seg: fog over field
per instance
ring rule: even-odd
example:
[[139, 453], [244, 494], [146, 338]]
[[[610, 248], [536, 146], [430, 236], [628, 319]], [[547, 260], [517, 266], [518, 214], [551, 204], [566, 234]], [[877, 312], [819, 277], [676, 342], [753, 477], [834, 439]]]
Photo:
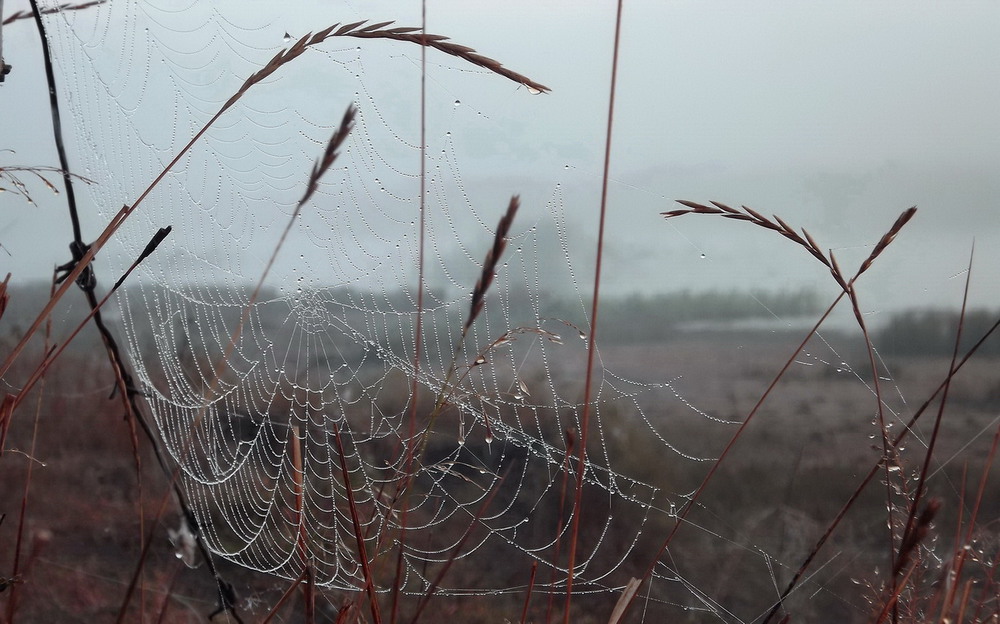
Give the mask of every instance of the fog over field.
[[[618, 294], [730, 288], [793, 290], [807, 285], [835, 295], [835, 284], [801, 251], [747, 227], [694, 217], [664, 223], [659, 213], [676, 207], [675, 198], [743, 204], [806, 228], [848, 268], [859, 262], [902, 210], [916, 204], [920, 212], [861, 285], [871, 312], [915, 305], [957, 306], [973, 240], [977, 243], [972, 302], [992, 306], [1000, 273], [1000, 227], [995, 199], [1000, 195], [1000, 83], [992, 79], [999, 50], [1000, 7], [988, 2], [895, 4], [798, 2], [738, 3], [642, 3], [625, 5], [611, 177], [606, 288]], [[486, 8], [455, 2], [429, 2], [427, 26], [553, 88], [539, 96], [432, 51], [428, 58], [429, 142], [450, 151], [446, 160], [460, 178], [463, 196], [490, 222], [512, 192], [524, 199], [519, 232], [537, 224], [539, 256], [563, 262], [558, 230], [545, 218], [553, 202], [568, 217], [560, 227], [575, 265], [576, 287], [557, 274], [546, 276], [547, 289], [587, 288], [592, 270], [614, 7], [522, 2]], [[230, 20], [248, 45], [225, 54], [199, 49], [184, 32], [206, 16], [187, 17], [150, 4], [142, 12], [151, 24], [129, 61], [135, 64], [130, 83], [106, 85], [109, 101], [128, 109], [145, 89], [152, 98], [160, 83], [134, 86], [148, 66], [173, 65], [169, 86], [189, 95], [124, 115], [134, 132], [102, 135], [133, 144], [126, 150], [93, 144], [110, 174], [117, 160], [147, 144], [163, 159], [189, 132], [183, 123], [192, 105], [207, 111], [285, 41], [338, 21], [395, 19], [401, 26], [419, 23], [419, 5], [298, 3], [294, 15], [261, 5], [249, 16], [219, 2], [212, 19]], [[49, 125], [40, 51], [29, 19], [4, 27], [4, 56], [14, 69], [0, 90], [6, 126], [0, 163], [55, 164], [52, 142], [36, 131]], [[42, 186], [28, 179], [39, 206], [30, 206], [14, 193], [0, 194], [0, 266], [19, 280], [43, 277], [64, 258], [69, 235], [64, 209]], [[418, 141], [419, 50], [390, 42], [364, 46], [358, 76], [397, 136], [373, 134], [381, 150], [413, 165], [416, 154], [397, 141]], [[335, 74], [314, 80], [315, 65], [289, 66], [252, 104], [264, 110], [304, 98], [333, 123], [357, 90]], [[474, 281], [476, 269], [454, 241], [438, 240], [458, 282]], [[111, 38], [84, 53], [96, 69], [123, 62]], [[95, 237], [103, 219], [85, 199], [84, 236]], [[455, 213], [456, 235], [476, 242], [488, 238]], [[414, 177], [390, 179], [388, 191], [414, 195]], [[125, 181], [116, 203], [129, 202], [142, 180]], [[101, 139], [100, 131], [83, 141], [70, 138], [70, 162], [86, 142]], [[75, 77], [66, 74], [62, 99], [71, 99]], [[59, 68], [61, 54], [80, 54], [62, 44], [53, 51]], [[97, 107], [92, 124], [114, 123]], [[307, 171], [289, 168], [274, 175], [302, 177]], [[215, 165], [240, 169], [233, 155]], [[26, 3], [8, 2], [4, 10], [14, 11]], [[124, 169], [141, 179], [146, 169]], [[308, 241], [293, 244], [308, 255]]]

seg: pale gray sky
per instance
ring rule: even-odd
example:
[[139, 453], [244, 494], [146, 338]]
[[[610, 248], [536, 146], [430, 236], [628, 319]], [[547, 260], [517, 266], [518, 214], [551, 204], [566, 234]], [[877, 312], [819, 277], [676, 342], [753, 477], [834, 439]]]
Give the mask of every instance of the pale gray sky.
[[[901, 211], [916, 204], [919, 214], [866, 279], [862, 297], [875, 310], [916, 303], [957, 304], [972, 240], [976, 238], [975, 302], [995, 307], [1000, 288], [1000, 175], [1000, 38], [1000, 4], [993, 2], [677, 2], [625, 2], [614, 143], [606, 283], [611, 291], [817, 286], [833, 296], [833, 281], [805, 253], [775, 236], [740, 224], [691, 216], [666, 223], [657, 215], [678, 198], [744, 204], [806, 228], [847, 266], [855, 266]], [[442, 225], [440, 260], [454, 273], [472, 275], [487, 237], [510, 192], [525, 198], [519, 233], [537, 225], [536, 253], [549, 259], [562, 255], [557, 229], [567, 239], [579, 288], [587, 290], [591, 279], [614, 16], [614, 3], [516, 1], [494, 4], [431, 0], [427, 26], [553, 88], [551, 95], [531, 96], [523, 88], [435, 52], [428, 54], [431, 151], [452, 150], [437, 164], [462, 176], [464, 194], [452, 183], [441, 193], [476, 206], [472, 217], [453, 205]], [[101, 219], [92, 206], [106, 198], [105, 212], [131, 200], [144, 180], [236, 86], [282, 46], [284, 31], [295, 37], [338, 21], [395, 19], [402, 25], [419, 25], [419, 3], [298, 3], [294, 14], [282, 15], [275, 3], [220, 3], [206, 29], [203, 16], [178, 14], [153, 4], [139, 11], [108, 7], [106, 20], [73, 16], [55, 26], [54, 55], [77, 60], [61, 67], [61, 98], [94, 99], [65, 112], [74, 162], [92, 162], [102, 190], [87, 196], [86, 237], [96, 237]], [[376, 152], [398, 160], [387, 165], [355, 151], [355, 176], [378, 178], [389, 192], [416, 197], [412, 143], [416, 141], [420, 49], [396, 42], [351, 40], [324, 47], [329, 53], [291, 65], [247, 100], [247, 121], [226, 123], [201, 156], [167, 192], [193, 186], [192, 200], [210, 198], [220, 206], [214, 220], [223, 235], [182, 227], [198, 213], [171, 215], [168, 204], [138, 220], [128, 250], [169, 219], [177, 230], [160, 260], [197, 255], [198, 265], [180, 264], [198, 276], [205, 266], [230, 277], [226, 267], [254, 229], [273, 230], [284, 221], [276, 217], [251, 226], [223, 210], [227, 194], [238, 190], [250, 205], [267, 204], [267, 192], [278, 190], [285, 205], [296, 195], [330, 128], [357, 91]], [[4, 27], [4, 55], [15, 69], [0, 89], [3, 129], [0, 164], [55, 164], [37, 36], [29, 20]], [[69, 229], [62, 200], [34, 183], [35, 207], [8, 193], [0, 195], [0, 272], [13, 271], [16, 280], [41, 277], [66, 257]], [[309, 252], [321, 246], [334, 255], [343, 245], [378, 248], [412, 244], [409, 226], [388, 219], [378, 230], [387, 240], [328, 240], [313, 229], [286, 255], [302, 257], [302, 266], [283, 265], [288, 275], [319, 272], [330, 257]], [[235, 186], [213, 180], [212, 173], [244, 161], [239, 146], [251, 135], [260, 154], [275, 154], [288, 135], [296, 159], [259, 189], [257, 173], [238, 174]], [[553, 200], [564, 221], [553, 231], [545, 202]], [[335, 202], [365, 201], [371, 189], [355, 197], [331, 190]], [[378, 128], [376, 108], [397, 135]], [[194, 248], [223, 250], [210, 258]], [[351, 221], [352, 232], [365, 232], [365, 224]], [[7, 13], [27, 3], [7, 1]], [[79, 119], [94, 125], [81, 133]], [[458, 239], [467, 247], [445, 248]]]

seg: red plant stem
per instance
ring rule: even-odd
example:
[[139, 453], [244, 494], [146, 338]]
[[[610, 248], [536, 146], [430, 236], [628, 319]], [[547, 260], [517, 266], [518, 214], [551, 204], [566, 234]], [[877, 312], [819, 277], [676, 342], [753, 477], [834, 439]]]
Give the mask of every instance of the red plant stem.
[[[907, 520], [903, 541], [913, 529], [915, 521], [916, 511], [923, 494], [932, 458], [943, 417], [944, 408], [947, 401], [950, 384], [950, 377], [943, 391], [941, 400], [930, 439], [928, 443], [920, 474]], [[972, 257], [971, 253], [967, 270], [962, 303], [956, 335], [952, 358], [949, 366], [949, 370], [953, 369], [958, 358], [967, 305], [971, 279]]]
[[[421, 46], [420, 136], [420, 187], [419, 210], [418, 259], [417, 307], [415, 320], [413, 372], [411, 379], [409, 419], [409, 429], [407, 441], [407, 453], [404, 471], [407, 490], [410, 483], [416, 442], [420, 360], [422, 353], [422, 330], [425, 268], [424, 264], [426, 223], [426, 73], [426, 39]], [[392, 591], [392, 598], [390, 622], [395, 624], [398, 618], [399, 596], [401, 590], [409, 506], [405, 503], [400, 510], [400, 527], [398, 541], [397, 563]], [[426, 0], [421, 1], [421, 37], [426, 38]]]
[[181, 570], [184, 566], [181, 562], [177, 562], [171, 575], [164, 594], [156, 624], [164, 624], [169, 608], [177, 581]]
[[285, 603], [291, 598], [299, 584], [304, 580], [310, 569], [304, 567], [299, 576], [291, 584], [267, 614], [260, 622], [260, 624], [269, 624], [274, 617]]
[[[115, 287], [108, 291], [101, 300], [92, 305], [86, 316], [69, 335], [58, 348], [54, 346], [49, 350], [48, 345], [48, 330], [46, 334], [46, 355], [29, 377], [13, 400], [12, 412], [34, 386], [44, 375], [48, 369], [75, 338], [100, 311], [124, 280], [130, 275], [143, 259], [140, 257], [134, 261], [118, 281]], [[115, 366], [117, 390], [122, 398], [126, 414], [130, 413], [129, 405], [127, 400], [128, 392], [121, 374], [121, 370]], [[54, 296], [54, 291], [50, 291], [50, 302]], [[136, 459], [137, 466], [139, 462], [137, 454]], [[133, 425], [133, 437], [134, 435], [134, 422]]]
[[359, 512], [356, 505], [339, 428], [337, 424], [333, 422], [333, 431], [344, 485], [352, 520], [358, 550], [357, 552], [365, 579], [365, 588], [368, 594], [370, 606], [374, 624], [381, 624], [382, 621], [371, 569], [367, 555], [364, 536], [361, 528]]
[[962, 573], [969, 551], [965, 546], [971, 546], [980, 508], [985, 494], [985, 490], [990, 471], [995, 461], [997, 451], [1000, 444], [1000, 427], [998, 427], [981, 475], [979, 486], [970, 516], [966, 536], [962, 544], [958, 545], [956, 556], [952, 562], [952, 567], [955, 584], [951, 588], [946, 597], [945, 608], [949, 608], [954, 599], [955, 586]]
[[591, 396], [593, 392], [593, 373], [596, 349], [600, 287], [606, 218], [615, 98], [622, 18], [623, 0], [618, 0], [616, 16], [612, 66], [607, 121], [598, 236], [596, 254], [594, 283], [591, 307], [591, 323], [584, 391], [584, 399], [581, 423], [576, 484], [567, 569], [566, 602], [563, 617], [564, 624], [570, 624], [570, 611], [580, 523], [582, 512], [582, 498], [584, 479], [586, 471], [586, 453], [588, 438]]
[[300, 435], [298, 426], [292, 425], [289, 429], [289, 444], [291, 448], [293, 492], [295, 501], [295, 520], [297, 527], [297, 537], [296, 544], [303, 567], [309, 568], [309, 556], [307, 538], [307, 531], [305, 525], [304, 502], [304, 469]]
[[533, 561], [526, 595], [521, 617], [520, 624], [526, 624], [529, 607], [536, 576], [538, 565], [538, 560]]
[[495, 487], [490, 491], [483, 503], [478, 509], [472, 520], [455, 546], [428, 590], [419, 602], [412, 618], [409, 624], [416, 624], [436, 591], [440, 586], [442, 580], [448, 573], [456, 558], [477, 526], [479, 525], [487, 510], [493, 501], [506, 477], [505, 473], [496, 483]]
[[[43, 376], [36, 402], [35, 417], [23, 491], [19, 513], [18, 525], [15, 544], [13, 567], [11, 574], [11, 578], [17, 579], [20, 572], [20, 563], [23, 540], [34, 460], [42, 403], [44, 395], [45, 381]], [[13, 624], [16, 609], [19, 584], [15, 583], [11, 585], [8, 598], [6, 624]], [[52, 323], [50, 318], [46, 325], [44, 335], [44, 352], [48, 352], [51, 335]], [[49, 294], [55, 285], [53, 281]], [[0, 448], [0, 453], [4, 449]]]
[[894, 585], [892, 593], [889, 599], [880, 611], [875, 620], [875, 624], [882, 624], [891, 609], [894, 613], [894, 618], [900, 595], [910, 577], [916, 569], [919, 563], [918, 561], [913, 561], [908, 568], [900, 583]]
[[[928, 444], [917, 485], [911, 502], [909, 511], [900, 543], [901, 547], [909, 540], [911, 533], [915, 530], [917, 510], [923, 496], [933, 455], [938, 437], [949, 392], [951, 378], [950, 375], [946, 382], [938, 408], [931, 436]], [[973, 244], [967, 269], [961, 308], [952, 357], [949, 366], [949, 370], [953, 369], [958, 358], [969, 294], [974, 250]], [[892, 581], [894, 590], [898, 581], [894, 574]], [[894, 621], [897, 616], [894, 605]]]
[[[556, 565], [560, 554], [565, 517], [564, 517], [568, 478], [570, 471], [570, 460], [574, 449], [573, 442], [574, 438], [570, 434], [571, 430], [567, 430], [565, 437], [566, 443], [566, 452], [562, 468], [562, 474], [559, 503], [559, 512], [556, 533], [556, 538], [553, 550], [552, 560], [553, 564], [550, 579], [550, 585], [555, 586]], [[545, 621], [546, 624], [550, 623], [556, 593], [550, 592], [548, 598]]]
[[889, 432], [885, 421], [880, 379], [871, 339], [859, 305], [855, 284], [856, 275], [848, 284], [847, 293], [864, 340], [870, 368], [872, 372], [873, 384], [877, 406], [877, 420], [881, 436], [883, 459], [883, 470], [885, 477], [886, 498], [888, 519], [887, 523], [888, 535], [889, 570], [894, 570], [896, 566], [894, 506], [892, 500], [893, 493], [891, 464], [894, 460], [894, 448], [889, 441]]
[[[116, 624], [121, 624], [124, 622], [128, 606], [137, 584], [140, 582], [140, 577], [146, 561], [153, 539], [158, 536], [156, 529], [156, 522], [154, 521], [148, 532], [145, 540], [142, 545], [137, 563], [132, 577], [128, 585], [119, 610], [116, 620]], [[170, 492], [168, 491], [161, 500], [159, 507], [155, 516], [155, 520], [159, 520], [163, 515], [170, 498]], [[173, 477], [176, 477], [176, 470]]]

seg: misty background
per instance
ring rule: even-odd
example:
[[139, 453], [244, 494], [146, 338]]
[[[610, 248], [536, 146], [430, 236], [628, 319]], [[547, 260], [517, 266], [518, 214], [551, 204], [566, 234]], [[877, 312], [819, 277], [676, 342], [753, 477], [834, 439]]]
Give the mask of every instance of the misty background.
[[[1000, 224], [994, 203], [1000, 189], [1000, 81], [996, 81], [1000, 8], [994, 3], [640, 2], [625, 4], [615, 118], [603, 292], [620, 297], [683, 291], [816, 291], [824, 304], [836, 295], [836, 284], [803, 250], [761, 229], [698, 215], [663, 221], [675, 198], [743, 204], [807, 230], [851, 272], [904, 208], [918, 205], [918, 214], [861, 283], [861, 302], [874, 317], [911, 306], [958, 307], [974, 241], [972, 305], [995, 307], [1000, 268]], [[587, 296], [593, 272], [614, 20], [612, 3], [508, 2], [499, 7], [428, 1], [426, 26], [552, 88], [543, 96], [433, 50], [428, 52], [428, 149], [441, 173], [439, 202], [448, 211], [432, 241], [439, 259], [430, 266], [430, 284], [456, 296], [473, 285], [494, 224], [511, 194], [520, 193], [524, 207], [513, 232], [543, 268], [537, 284], [547, 293]], [[358, 100], [365, 118], [341, 161], [369, 140], [390, 165], [362, 153], [341, 182], [367, 185], [357, 196], [334, 189], [315, 202], [379, 206], [379, 192], [407, 198], [394, 207], [417, 218], [420, 52], [416, 46], [380, 40], [346, 40], [288, 66], [249, 96], [241, 113], [250, 125], [226, 124], [206, 147], [223, 154], [213, 162], [240, 182], [230, 187], [193, 159], [165, 190], [197, 188], [190, 203], [174, 198], [134, 220], [142, 225], [100, 256], [96, 271], [107, 286], [155, 228], [170, 223], [176, 230], [136, 279], [210, 279], [215, 270], [229, 283], [252, 283], [266, 254], [239, 255], [252, 245], [247, 230], [273, 231], [283, 223], [322, 144], [350, 101]], [[333, 23], [365, 19], [420, 26], [420, 3], [297, 3], [295, 13], [264, 3], [222, 3], [180, 11], [156, 2], [129, 10], [111, 6], [49, 17], [61, 99], [74, 111], [67, 125], [70, 163], [89, 162], [84, 172], [98, 183], [81, 198], [85, 239], [95, 239], [109, 215], [134, 198], [158, 169], [253, 71], [298, 37]], [[3, 27], [3, 55], [14, 69], [0, 89], [4, 123], [2, 165], [56, 165], [40, 49], [33, 22], [24, 20]], [[370, 283], [388, 270], [401, 282], [417, 278], [408, 256], [393, 256], [392, 245], [414, 250], [414, 226], [392, 217], [383, 237], [333, 241], [297, 230], [279, 259], [280, 291], [294, 275], [310, 275], [307, 285]], [[12, 272], [14, 285], [50, 276], [52, 266], [67, 261], [70, 232], [63, 199], [24, 175], [37, 206], [10, 192], [0, 195], [0, 272]], [[239, 138], [273, 133], [275, 144], [299, 140], [269, 173], [267, 192], [248, 198], [258, 173], [240, 174]], [[209, 237], [190, 204], [210, 198], [215, 204], [208, 225], [246, 230], [227, 242]], [[240, 226], [244, 207], [268, 202], [269, 192], [285, 212]], [[323, 279], [331, 254], [348, 254], [351, 266]], [[233, 192], [245, 203], [226, 214]], [[92, 89], [101, 95], [88, 105], [79, 103]], [[5, 15], [28, 5], [7, 1]], [[305, 130], [287, 121], [306, 119]]]

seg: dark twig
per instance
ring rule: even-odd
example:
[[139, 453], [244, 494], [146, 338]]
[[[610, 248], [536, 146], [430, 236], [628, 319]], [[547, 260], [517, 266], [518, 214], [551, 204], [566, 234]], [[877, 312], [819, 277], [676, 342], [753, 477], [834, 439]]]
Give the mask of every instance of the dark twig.
[[61, 120], [55, 77], [44, 25], [36, 0], [29, 0], [41, 41], [45, 73], [48, 86], [54, 138], [65, 188], [75, 241], [82, 244], [82, 237], [72, 181], [70, 170], [63, 140]]

